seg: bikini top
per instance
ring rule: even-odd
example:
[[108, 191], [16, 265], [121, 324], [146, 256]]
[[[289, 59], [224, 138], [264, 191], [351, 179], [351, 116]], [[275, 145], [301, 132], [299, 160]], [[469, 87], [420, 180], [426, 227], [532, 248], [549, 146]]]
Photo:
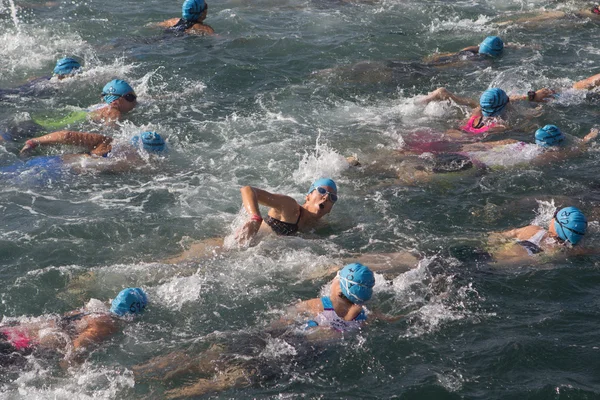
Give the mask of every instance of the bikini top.
[[264, 221], [277, 235], [288, 236], [295, 235], [298, 231], [298, 224], [300, 220], [302, 213], [302, 208], [303, 207], [299, 206], [299, 215], [297, 221], [293, 223], [284, 222], [267, 215]]

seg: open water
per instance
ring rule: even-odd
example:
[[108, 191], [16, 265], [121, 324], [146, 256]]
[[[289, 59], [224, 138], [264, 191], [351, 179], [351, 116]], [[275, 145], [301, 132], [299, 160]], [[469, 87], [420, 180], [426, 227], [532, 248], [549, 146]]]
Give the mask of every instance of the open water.
[[[14, 399], [161, 398], [163, 391], [194, 380], [165, 384], [134, 381], [132, 366], [171, 351], [211, 345], [215, 337], [254, 333], [268, 342], [259, 358], [278, 372], [251, 387], [226, 391], [213, 398], [332, 399], [394, 398], [417, 399], [600, 399], [600, 259], [595, 255], [501, 269], [477, 258], [471, 249], [482, 247], [487, 233], [548, 220], [555, 206], [578, 205], [590, 219], [586, 246], [598, 247], [599, 154], [597, 144], [579, 157], [547, 166], [522, 166], [479, 174], [463, 174], [412, 186], [393, 184], [388, 177], [349, 170], [343, 157], [350, 155], [372, 161], [381, 150], [402, 148], [405, 136], [418, 131], [440, 131], [457, 126], [469, 110], [446, 103], [420, 106], [414, 100], [441, 85], [473, 99], [490, 86], [500, 86], [513, 95], [546, 86], [566, 90], [531, 121], [537, 127], [551, 122], [580, 138], [599, 122], [598, 101], [567, 89], [577, 80], [600, 72], [599, 23], [575, 17], [538, 26], [492, 23], [519, 13], [549, 9], [573, 11], [590, 6], [586, 2], [539, 1], [429, 0], [350, 2], [331, 0], [224, 0], [209, 3], [208, 23], [219, 35], [212, 37], [176, 37], [146, 25], [180, 15], [180, 1], [60, 1], [54, 4], [0, 0], [0, 89], [15, 88], [29, 79], [49, 74], [58, 58], [75, 55], [84, 61], [85, 71], [69, 81], [42, 84], [41, 92], [3, 97], [0, 101], [0, 125], [29, 120], [34, 115], [59, 115], [97, 103], [102, 86], [114, 77], [128, 80], [139, 95], [139, 105], [118, 128], [108, 129], [84, 121], [71, 129], [106, 133], [124, 141], [142, 130], [154, 130], [166, 136], [170, 150], [167, 158], [125, 174], [90, 173], [55, 177], [0, 178], [0, 313], [7, 320], [71, 311], [91, 297], [107, 300], [125, 286], [142, 285], [152, 299], [147, 313], [94, 353], [82, 367], [63, 371], [56, 364], [31, 357], [25, 369], [0, 377], [0, 397]], [[315, 297], [327, 283], [327, 278], [312, 279], [324, 268], [356, 253], [413, 251], [422, 260], [411, 272], [378, 280], [370, 307], [407, 318], [395, 323], [377, 322], [324, 348], [318, 357], [303, 356], [297, 345], [259, 333], [293, 301]], [[248, 184], [301, 199], [311, 182], [324, 175], [337, 180], [340, 199], [327, 219], [328, 227], [311, 237], [270, 238], [251, 248], [236, 249], [213, 259], [173, 266], [161, 263], [194, 240], [230, 236], [244, 218], [238, 188]], [[426, 56], [477, 44], [492, 33], [515, 45], [490, 64], [431, 70], [418, 63]], [[364, 61], [399, 61], [391, 72], [378, 68], [362, 73], [334, 68]], [[0, 167], [17, 162], [18, 146], [0, 146]], [[506, 136], [531, 139], [532, 132], [515, 131]], [[60, 154], [68, 149], [46, 150], [47, 154]]]

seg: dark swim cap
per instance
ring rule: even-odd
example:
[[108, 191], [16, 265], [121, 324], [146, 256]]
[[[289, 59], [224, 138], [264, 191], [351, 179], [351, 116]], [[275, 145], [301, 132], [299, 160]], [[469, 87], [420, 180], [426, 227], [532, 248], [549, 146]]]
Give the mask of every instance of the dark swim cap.
[[185, 0], [182, 6], [182, 18], [188, 21], [193, 21], [191, 22], [197, 21], [204, 10], [206, 5], [204, 0]]
[[361, 304], [369, 300], [372, 296], [375, 279], [373, 272], [367, 267], [359, 263], [353, 263], [345, 266], [342, 270], [338, 272], [338, 276], [340, 283], [341, 290], [345, 297], [355, 304]]
[[487, 54], [491, 56], [495, 57], [499, 56], [502, 52], [504, 47], [504, 43], [499, 37], [495, 36], [488, 36], [479, 46], [479, 54]]
[[134, 146], [138, 148], [140, 139], [141, 139], [143, 149], [149, 152], [163, 152], [166, 148], [166, 142], [158, 133], [154, 132], [147, 131], [139, 135], [132, 137], [131, 141]]
[[584, 214], [576, 207], [566, 207], [557, 212], [554, 217], [554, 227], [557, 234], [563, 241], [569, 241], [572, 245], [576, 245], [584, 236], [587, 228], [587, 220]]
[[509, 102], [509, 98], [505, 92], [501, 89], [497, 88], [492, 88], [483, 92], [480, 98], [480, 104], [483, 116], [488, 117], [496, 116], [502, 113], [504, 109]]
[[542, 128], [538, 129], [535, 133], [535, 140], [536, 144], [545, 147], [555, 146], [563, 142], [565, 138], [563, 134], [557, 126], [553, 125], [547, 125]]
[[137, 314], [143, 312], [148, 302], [146, 293], [140, 288], [126, 288], [119, 293], [112, 302], [110, 310], [111, 312], [120, 316], [127, 314]]
[[72, 58], [66, 57], [58, 60], [54, 69], [53, 72], [56, 75], [67, 75], [77, 73], [81, 66], [79, 62]]
[[121, 97], [129, 93], [134, 93], [133, 89], [127, 82], [118, 79], [114, 79], [105, 85], [102, 91], [102, 95], [105, 102], [109, 104]]

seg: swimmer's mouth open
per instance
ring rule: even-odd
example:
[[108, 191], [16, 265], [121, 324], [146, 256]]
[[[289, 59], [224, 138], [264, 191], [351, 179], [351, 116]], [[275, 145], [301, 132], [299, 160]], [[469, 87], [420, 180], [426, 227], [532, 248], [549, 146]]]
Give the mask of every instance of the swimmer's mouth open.
[[319, 206], [320, 209], [324, 209], [324, 204], [322, 203], [320, 203]]

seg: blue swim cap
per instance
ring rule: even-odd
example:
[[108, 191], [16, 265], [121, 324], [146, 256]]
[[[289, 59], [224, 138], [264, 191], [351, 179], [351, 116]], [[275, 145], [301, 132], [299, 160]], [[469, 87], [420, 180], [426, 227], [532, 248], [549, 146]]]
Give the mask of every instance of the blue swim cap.
[[489, 36], [485, 38], [479, 46], [479, 54], [487, 54], [491, 56], [495, 57], [499, 56], [502, 52], [504, 47], [504, 43], [499, 37], [495, 36]]
[[507, 95], [502, 89], [496, 88], [492, 88], [483, 92], [480, 98], [480, 104], [483, 116], [490, 117], [499, 115], [502, 112], [509, 101], [509, 97]]
[[204, 0], [185, 0], [182, 6], [182, 18], [188, 21], [192, 22], [197, 21], [204, 10], [206, 6]]
[[105, 103], [109, 104], [116, 100], [120, 97], [129, 93], [134, 93], [133, 89], [127, 82], [118, 79], [114, 79], [106, 84], [103, 89], [101, 95], [103, 96]]
[[121, 291], [112, 302], [110, 310], [111, 312], [120, 316], [130, 313], [133, 314], [137, 314], [143, 312], [148, 302], [146, 293], [140, 288], [126, 288]]
[[545, 147], [555, 146], [563, 142], [565, 138], [563, 134], [557, 126], [553, 125], [547, 125], [542, 128], [538, 129], [535, 133], [535, 140], [536, 144]]
[[58, 60], [54, 69], [53, 72], [56, 75], [64, 75], [73, 74], [78, 72], [77, 70], [81, 68], [80, 62], [72, 58], [66, 57]]
[[554, 217], [554, 227], [559, 238], [565, 241], [569, 241], [572, 245], [576, 245], [581, 240], [585, 233], [587, 226], [587, 220], [584, 214], [576, 207], [566, 207], [557, 212]]
[[342, 292], [350, 301], [356, 304], [360, 304], [369, 300], [372, 296], [375, 280], [373, 272], [367, 267], [359, 263], [353, 263], [346, 266], [337, 274]]
[[310, 186], [310, 187], [307, 194], [309, 194], [313, 192], [316, 188], [321, 186], [328, 187], [332, 188], [337, 195], [337, 187], [335, 183], [332, 179], [328, 178], [322, 178], [317, 180]]
[[132, 137], [131, 142], [133, 146], [138, 147], [140, 138], [142, 143], [143, 149], [149, 152], [163, 152], [166, 148], [166, 141], [157, 133], [148, 131], [143, 133], [140, 135], [136, 135]]

